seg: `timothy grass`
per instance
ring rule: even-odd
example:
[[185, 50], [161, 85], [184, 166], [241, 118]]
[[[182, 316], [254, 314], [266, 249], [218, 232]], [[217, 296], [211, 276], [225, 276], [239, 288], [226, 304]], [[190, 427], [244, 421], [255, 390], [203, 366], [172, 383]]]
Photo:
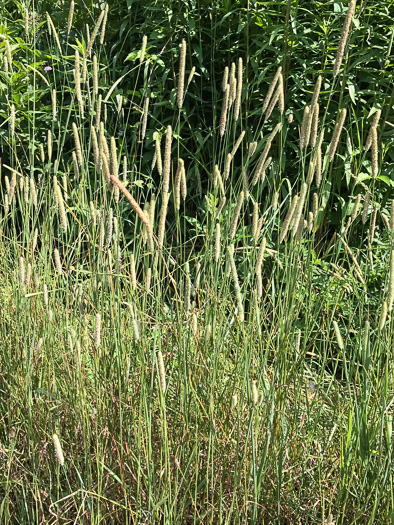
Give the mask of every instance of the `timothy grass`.
[[[186, 39], [173, 48], [175, 90], [164, 115], [156, 92], [157, 58], [145, 37], [126, 71], [110, 84], [105, 59], [105, 25], [112, 12], [104, 7], [89, 34], [73, 34], [73, 12], [59, 31], [48, 14], [48, 26], [27, 25], [31, 41], [42, 31], [51, 51], [49, 61], [57, 73], [51, 77], [9, 33], [0, 44], [0, 53], [8, 59], [1, 94], [7, 102], [7, 135], [2, 146], [0, 266], [0, 406], [0, 523], [224, 523], [391, 523], [394, 511], [392, 453], [394, 250], [394, 208], [389, 200], [382, 201], [379, 186], [387, 150], [373, 106], [367, 123], [344, 105], [334, 89], [347, 65], [343, 35], [334, 69], [327, 67], [305, 107], [295, 107], [286, 94], [282, 70], [273, 68], [263, 87], [264, 107], [253, 105], [253, 83], [243, 70], [248, 57], [231, 56], [224, 83], [221, 71], [212, 108], [213, 120], [199, 131], [194, 152], [181, 135], [188, 121], [183, 105], [193, 103], [189, 92], [200, 71], [185, 85], [184, 78], [194, 68]], [[14, 76], [19, 67], [36, 99], [20, 102]], [[338, 171], [350, 178], [345, 198], [334, 183]], [[335, 121], [328, 116], [335, 98], [338, 108]], [[120, 89], [125, 76], [133, 89]], [[297, 159], [286, 168], [286, 155]], [[337, 210], [337, 223], [332, 222], [332, 208]], [[246, 127], [246, 101], [251, 118]]]

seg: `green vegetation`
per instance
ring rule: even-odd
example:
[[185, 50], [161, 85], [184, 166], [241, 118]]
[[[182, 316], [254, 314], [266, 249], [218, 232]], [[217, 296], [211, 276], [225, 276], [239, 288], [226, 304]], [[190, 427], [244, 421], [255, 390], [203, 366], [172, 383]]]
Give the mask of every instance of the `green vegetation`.
[[132, 1], [103, 4], [7, 0], [0, 7], [0, 523], [184, 524], [390, 524], [394, 515], [394, 474], [392, 464], [394, 253], [393, 45], [392, 1], [334, 2], [195, 0]]

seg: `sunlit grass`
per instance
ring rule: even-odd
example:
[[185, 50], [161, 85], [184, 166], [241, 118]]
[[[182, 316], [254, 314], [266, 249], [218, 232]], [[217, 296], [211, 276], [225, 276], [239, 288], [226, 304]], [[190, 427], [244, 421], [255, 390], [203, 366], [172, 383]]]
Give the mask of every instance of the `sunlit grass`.
[[[12, 77], [8, 78], [9, 128], [2, 165], [0, 332], [2, 424], [0, 434], [1, 523], [329, 523], [329, 516], [338, 523], [389, 523], [394, 509], [391, 466], [393, 373], [391, 350], [394, 291], [393, 219], [381, 208], [374, 190], [378, 169], [371, 167], [369, 186], [358, 182], [334, 231], [327, 234], [327, 207], [333, 192], [333, 164], [342, 166], [345, 131], [359, 128], [351, 112], [339, 107], [337, 124], [325, 121], [324, 98], [320, 101], [320, 119], [315, 112], [318, 86], [306, 111], [287, 102], [281, 70], [274, 77], [266, 109], [273, 113], [264, 123], [261, 111], [256, 126], [243, 130], [242, 100], [250, 86], [241, 82], [243, 62], [235, 57], [224, 92], [218, 85], [216, 123], [208, 123], [212, 141], [195, 153], [184, 148], [180, 131], [183, 97], [188, 97], [189, 82], [180, 81], [172, 104], [173, 122], [165, 126], [155, 121], [155, 98], [148, 99], [146, 40], [130, 67], [130, 82], [142, 97], [117, 92], [117, 84], [108, 85], [100, 54], [105, 46], [102, 32], [104, 10], [95, 29], [78, 42], [60, 40], [51, 22], [52, 59], [65, 83], [54, 86], [45, 78], [50, 96], [56, 88], [57, 108], [50, 102], [46, 129], [34, 125], [35, 106], [30, 106], [29, 146], [18, 140], [24, 117], [13, 101]], [[353, 147], [355, 165], [372, 153], [377, 162], [377, 119], [370, 118], [365, 136], [372, 130], [371, 153]], [[280, 173], [281, 158], [295, 150], [299, 158], [294, 185]], [[287, 140], [294, 113], [300, 116], [300, 143]], [[374, 240], [377, 211], [385, 218], [385, 234]], [[186, 42], [174, 71], [184, 77]], [[43, 85], [42, 73], [28, 77], [32, 91]], [[198, 161], [214, 152], [208, 165]]]

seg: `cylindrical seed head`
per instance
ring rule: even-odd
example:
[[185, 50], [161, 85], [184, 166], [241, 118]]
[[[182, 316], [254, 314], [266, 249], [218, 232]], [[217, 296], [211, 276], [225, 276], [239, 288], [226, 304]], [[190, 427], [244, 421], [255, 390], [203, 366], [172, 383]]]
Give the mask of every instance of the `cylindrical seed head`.
[[157, 354], [158, 367], [159, 373], [160, 385], [162, 393], [164, 394], [166, 390], [166, 382], [165, 369], [163, 356], [161, 350], [159, 350]]
[[58, 461], [61, 466], [64, 466], [65, 461], [62, 449], [59, 438], [58, 438], [57, 434], [54, 433], [53, 436], [53, 441], [55, 450], [55, 454]]
[[177, 95], [177, 105], [180, 110], [183, 104], [184, 88], [185, 67], [186, 55], [186, 42], [187, 41], [183, 40], [181, 46], [180, 58], [179, 69], [178, 86]]

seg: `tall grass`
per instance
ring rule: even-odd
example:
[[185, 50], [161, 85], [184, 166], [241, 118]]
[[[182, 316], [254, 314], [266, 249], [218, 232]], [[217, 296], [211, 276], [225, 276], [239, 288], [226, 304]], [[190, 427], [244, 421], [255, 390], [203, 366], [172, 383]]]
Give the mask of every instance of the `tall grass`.
[[[320, 94], [321, 76], [307, 108], [291, 106], [280, 69], [266, 82], [267, 102], [253, 125], [245, 126], [245, 99], [251, 109], [254, 96], [243, 70], [246, 57], [233, 56], [223, 86], [218, 85], [213, 122], [207, 122], [208, 144], [193, 152], [185, 148], [181, 133], [186, 115], [182, 108], [198, 72], [186, 85], [183, 79], [193, 68], [185, 41], [174, 49], [177, 91], [167, 105], [172, 119], [166, 126], [157, 120], [157, 98], [149, 83], [157, 72], [147, 38], [124, 76], [132, 90], [117, 92], [123, 77], [110, 84], [102, 59], [105, 51], [104, 24], [111, 11], [104, 8], [88, 35], [70, 38], [73, 15], [69, 14], [66, 39], [61, 39], [49, 14], [46, 32], [58, 85], [36, 63], [25, 69], [31, 90], [51, 95], [46, 125], [35, 126], [37, 101], [28, 106], [28, 127], [13, 93], [13, 37], [7, 36], [0, 50], [7, 59], [8, 134], [2, 153], [0, 268], [1, 421], [0, 434], [1, 489], [0, 518], [2, 523], [330, 523], [390, 523], [394, 511], [392, 458], [393, 328], [391, 314], [394, 295], [393, 217], [386, 217], [375, 188], [383, 160], [378, 118], [363, 124], [339, 101], [336, 123], [326, 118], [334, 84], [341, 75], [339, 64], [324, 73], [325, 98]], [[327, 238], [327, 207], [338, 202], [332, 170], [345, 170], [344, 153], [356, 129], [361, 143], [371, 140], [370, 174], [364, 180], [352, 174], [352, 192], [332, 235]], [[299, 158], [291, 178], [284, 175], [282, 164], [290, 150]], [[365, 165], [366, 151], [352, 147], [352, 166]], [[373, 233], [377, 219], [384, 225], [385, 232], [376, 243]], [[298, 124], [300, 141], [289, 141], [289, 130]], [[288, 114], [304, 115], [304, 122], [292, 121]], [[17, 137], [28, 135], [29, 147]], [[192, 215], [190, 202], [199, 202]]]

